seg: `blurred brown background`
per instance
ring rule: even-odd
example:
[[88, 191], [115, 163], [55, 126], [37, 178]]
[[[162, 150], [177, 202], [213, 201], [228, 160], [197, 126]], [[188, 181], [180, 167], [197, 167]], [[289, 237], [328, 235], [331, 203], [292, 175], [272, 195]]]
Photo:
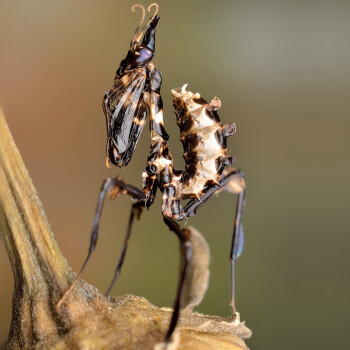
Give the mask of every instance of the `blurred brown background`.
[[[238, 133], [229, 140], [229, 153], [237, 158], [237, 166], [246, 172], [248, 185], [247, 204], [244, 220], [246, 239], [244, 252], [238, 263], [237, 299], [239, 311], [253, 331], [253, 337], [247, 344], [253, 349], [346, 349], [349, 306], [349, 253], [350, 245], [348, 204], [349, 200], [349, 168], [350, 3], [345, 1], [159, 1], [161, 21], [158, 27], [155, 64], [163, 74], [163, 94], [166, 126], [171, 136], [170, 145], [178, 167], [183, 167], [182, 151], [171, 103], [170, 89], [189, 82], [189, 90], [200, 92], [207, 100], [217, 95], [223, 103], [220, 113], [223, 123], [235, 121]], [[0, 102], [16, 141], [44, 204], [56, 238], [64, 254], [75, 271], [79, 269], [87, 252], [89, 232], [100, 186], [105, 176], [118, 173], [131, 183], [139, 185], [148, 150], [149, 132], [145, 129], [135, 155], [127, 169], [105, 170], [105, 124], [101, 103], [104, 91], [110, 87], [120, 61], [125, 55], [140, 16], [129, 11], [133, 1], [33, 1], [8, 1], [0, 0]], [[123, 272], [113, 294], [131, 293], [144, 296], [159, 306], [171, 305], [175, 293], [179, 260], [177, 240], [162, 223], [159, 199], [135, 227]], [[229, 315], [229, 254], [234, 207], [234, 197], [225, 194], [211, 200], [188, 224], [197, 227], [208, 239], [212, 256], [210, 289], [198, 311], [221, 315]], [[97, 250], [84, 276], [87, 281], [105, 291], [110, 281], [119, 253], [129, 211], [130, 199], [123, 197], [106, 205]], [[0, 244], [0, 344], [6, 339], [11, 315], [12, 274], [5, 250]]]

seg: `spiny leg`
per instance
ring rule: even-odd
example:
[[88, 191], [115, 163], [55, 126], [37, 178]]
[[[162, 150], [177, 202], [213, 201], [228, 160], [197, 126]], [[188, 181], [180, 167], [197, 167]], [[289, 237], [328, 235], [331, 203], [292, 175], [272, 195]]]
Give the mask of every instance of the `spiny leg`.
[[181, 264], [180, 275], [177, 290], [176, 296], [174, 302], [173, 309], [173, 313], [171, 319], [170, 325], [167, 332], [165, 341], [167, 345], [168, 344], [175, 329], [177, 324], [181, 307], [181, 301], [187, 276], [190, 263], [192, 255], [192, 247], [190, 241], [190, 230], [182, 229], [178, 223], [174, 220], [168, 216], [164, 216], [163, 218], [168, 227], [172, 231], [178, 236], [180, 244], [181, 256]]
[[118, 262], [117, 267], [116, 267], [114, 276], [108, 289], [106, 293], [107, 297], [110, 293], [120, 274], [123, 264], [131, 235], [133, 222], [136, 214], [137, 219], [139, 219], [141, 215], [142, 209], [142, 205], [138, 204], [133, 204], [132, 206], [130, 215], [126, 234], [124, 239], [123, 246]]
[[99, 230], [99, 225], [103, 207], [105, 197], [106, 197], [107, 192], [113, 200], [119, 193], [127, 194], [132, 197], [135, 202], [141, 202], [145, 200], [145, 195], [142, 191], [135, 187], [127, 184], [122, 180], [120, 176], [117, 176], [112, 178], [107, 178], [103, 183], [100, 192], [97, 206], [94, 220], [90, 235], [90, 244], [87, 257], [79, 273], [76, 278], [70, 286], [62, 296], [56, 305], [56, 308], [59, 308], [65, 298], [74, 287], [81, 277], [84, 271], [85, 270], [93, 252], [95, 250], [97, 242]]
[[199, 200], [195, 199], [190, 201], [185, 207], [182, 212], [182, 217], [187, 217], [194, 216], [199, 208], [201, 206], [213, 195], [218, 193], [224, 190], [234, 194], [238, 194], [237, 206], [236, 209], [230, 256], [231, 266], [231, 297], [230, 304], [232, 308], [232, 314], [236, 314], [235, 297], [235, 262], [242, 252], [243, 244], [243, 234], [242, 217], [245, 201], [245, 189], [246, 185], [243, 173], [236, 169], [232, 169], [222, 176], [219, 183], [219, 186], [210, 188]]

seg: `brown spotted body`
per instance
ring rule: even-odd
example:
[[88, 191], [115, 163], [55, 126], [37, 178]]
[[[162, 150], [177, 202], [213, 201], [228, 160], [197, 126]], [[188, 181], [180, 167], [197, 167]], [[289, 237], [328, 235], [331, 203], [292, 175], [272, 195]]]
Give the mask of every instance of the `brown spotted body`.
[[224, 166], [233, 164], [234, 159], [227, 155], [226, 137], [235, 133], [235, 124], [228, 124], [223, 127], [218, 116], [217, 111], [220, 107], [221, 103], [219, 99], [215, 97], [209, 105], [198, 93], [194, 94], [186, 90], [186, 85], [181, 88], [172, 91], [174, 108], [180, 130], [180, 138], [182, 142], [184, 151], [183, 155], [186, 165], [186, 169], [183, 177], [184, 181], [181, 187], [181, 198], [198, 198], [211, 187], [218, 186], [220, 177], [222, 173]]

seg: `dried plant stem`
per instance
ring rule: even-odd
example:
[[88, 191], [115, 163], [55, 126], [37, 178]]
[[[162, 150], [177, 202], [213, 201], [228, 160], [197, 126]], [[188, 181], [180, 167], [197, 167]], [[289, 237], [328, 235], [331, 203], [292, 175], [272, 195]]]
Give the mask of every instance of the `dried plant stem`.
[[[156, 343], [162, 341], [170, 320], [171, 309], [158, 309], [143, 298], [132, 296], [124, 296], [116, 298], [105, 298], [98, 290], [81, 280], [66, 299], [58, 311], [54, 305], [75, 277], [55, 241], [41, 203], [3, 116], [0, 110], [0, 172], [1, 230], [14, 275], [15, 287], [13, 298], [13, 312], [10, 332], [7, 344], [8, 349], [130, 349], [153, 349]], [[178, 332], [175, 337], [183, 349], [247, 349], [241, 337], [249, 337], [250, 331], [242, 324], [234, 324], [227, 319], [188, 312], [184, 312], [180, 319]], [[174, 342], [173, 349], [178, 346]]]

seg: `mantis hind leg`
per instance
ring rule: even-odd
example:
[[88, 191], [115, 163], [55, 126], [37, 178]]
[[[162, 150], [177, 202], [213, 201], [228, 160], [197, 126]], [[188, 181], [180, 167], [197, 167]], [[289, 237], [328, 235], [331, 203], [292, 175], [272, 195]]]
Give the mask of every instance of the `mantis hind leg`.
[[123, 265], [127, 250], [132, 230], [132, 227], [135, 216], [136, 216], [139, 220], [141, 215], [143, 206], [139, 204], [133, 204], [131, 208], [131, 211], [130, 215], [126, 234], [124, 240], [122, 249], [114, 274], [114, 276], [105, 295], [107, 296], [109, 295], [119, 276]]
[[232, 314], [236, 314], [235, 293], [235, 267], [236, 261], [242, 252], [244, 239], [243, 234], [242, 218], [245, 202], [245, 190], [246, 184], [244, 175], [239, 169], [231, 168], [225, 172], [220, 179], [219, 186], [210, 188], [207, 192], [203, 194], [200, 200], [195, 199], [190, 201], [185, 207], [182, 212], [182, 217], [187, 217], [194, 216], [199, 208], [201, 206], [210, 198], [215, 194], [225, 191], [238, 195], [234, 224], [230, 254], [231, 268], [231, 297], [230, 304], [232, 308]]
[[190, 265], [192, 254], [192, 246], [190, 240], [190, 231], [186, 229], [181, 228], [179, 224], [174, 220], [171, 217], [163, 216], [164, 221], [169, 228], [169, 230], [173, 231], [177, 236], [179, 240], [180, 244], [181, 258], [181, 264], [179, 280], [176, 294], [173, 306], [173, 312], [168, 330], [166, 336], [166, 344], [168, 344], [175, 329], [179, 318], [180, 311], [182, 306], [181, 301]]

